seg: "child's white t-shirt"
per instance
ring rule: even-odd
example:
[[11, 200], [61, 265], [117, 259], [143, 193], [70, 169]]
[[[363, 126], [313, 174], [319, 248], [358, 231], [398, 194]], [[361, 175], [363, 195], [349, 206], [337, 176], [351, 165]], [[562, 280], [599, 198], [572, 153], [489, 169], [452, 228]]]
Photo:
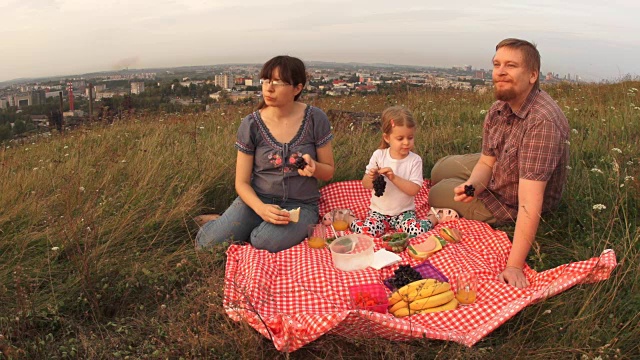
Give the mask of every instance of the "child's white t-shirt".
[[[366, 168], [367, 173], [371, 168], [381, 168], [388, 167], [392, 169], [395, 175], [412, 182], [422, 187], [423, 182], [422, 161], [420, 156], [411, 151], [406, 158], [398, 160], [391, 158], [388, 147], [387, 149], [377, 149], [373, 154]], [[370, 209], [385, 215], [394, 216], [409, 210], [415, 210], [415, 205], [414, 196], [410, 196], [403, 192], [384, 176], [386, 183], [386, 187], [383, 196], [379, 197], [375, 196], [374, 190], [371, 190], [372, 195]]]

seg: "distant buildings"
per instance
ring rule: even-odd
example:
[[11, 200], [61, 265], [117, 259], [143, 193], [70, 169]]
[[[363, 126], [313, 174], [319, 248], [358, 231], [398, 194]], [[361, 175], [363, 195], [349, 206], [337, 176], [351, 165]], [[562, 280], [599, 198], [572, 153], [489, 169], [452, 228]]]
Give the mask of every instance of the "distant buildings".
[[141, 94], [145, 89], [144, 82], [132, 82], [131, 85], [131, 94]]
[[234, 78], [228, 74], [219, 74], [214, 76], [214, 85], [220, 87], [224, 89], [230, 89], [233, 87], [234, 83]]
[[7, 104], [5, 106], [15, 106], [19, 108], [29, 106], [45, 104], [46, 100], [46, 94], [44, 90], [34, 90], [29, 92], [25, 93], [10, 94], [6, 100]]

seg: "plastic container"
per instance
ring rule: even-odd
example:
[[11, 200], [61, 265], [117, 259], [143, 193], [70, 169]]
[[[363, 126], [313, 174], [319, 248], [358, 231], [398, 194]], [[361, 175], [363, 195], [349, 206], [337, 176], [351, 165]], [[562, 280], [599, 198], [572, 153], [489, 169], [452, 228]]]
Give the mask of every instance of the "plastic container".
[[368, 310], [381, 313], [387, 313], [388, 299], [386, 291], [383, 285], [372, 283], [370, 284], [365, 284], [350, 286], [349, 291], [352, 302], [354, 308], [360, 310]]
[[338, 269], [344, 271], [353, 271], [365, 269], [373, 263], [374, 251], [374, 244], [373, 239], [365, 235], [359, 234], [351, 234], [349, 235], [340, 237], [334, 240], [329, 247], [334, 265]]
[[382, 247], [387, 250], [392, 252], [399, 253], [403, 252], [407, 247], [411, 238], [408, 233], [400, 232], [396, 232], [398, 233], [389, 234], [382, 236], [381, 241], [382, 239]]
[[[442, 282], [449, 282], [449, 279], [444, 275], [426, 259], [425, 262], [413, 267], [417, 271], [421, 274], [423, 279], [432, 278]], [[389, 289], [394, 292], [395, 288], [390, 281], [395, 277], [391, 277], [383, 281], [384, 285]]]

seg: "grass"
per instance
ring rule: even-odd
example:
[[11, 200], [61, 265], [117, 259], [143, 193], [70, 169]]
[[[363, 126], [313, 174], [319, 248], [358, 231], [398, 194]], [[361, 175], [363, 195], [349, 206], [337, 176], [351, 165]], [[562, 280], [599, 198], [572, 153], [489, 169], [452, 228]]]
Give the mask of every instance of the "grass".
[[[22, 145], [8, 144], [0, 149], [0, 359], [41, 358], [127, 358], [131, 359], [182, 358], [234, 359], [239, 358], [350, 359], [460, 358], [479, 359], [508, 358], [615, 358], [628, 359], [640, 357], [640, 284], [637, 270], [640, 266], [639, 195], [640, 165], [640, 98], [637, 82], [591, 85], [562, 84], [546, 89], [564, 110], [572, 129], [569, 182], [560, 209], [544, 219], [527, 263], [540, 272], [563, 263], [591, 258], [609, 247], [615, 250], [619, 264], [608, 281], [577, 286], [539, 304], [529, 306], [472, 348], [441, 341], [423, 340], [396, 342], [379, 339], [352, 340], [329, 334], [290, 354], [277, 352], [270, 341], [245, 324], [232, 322], [222, 309], [225, 256], [223, 247], [201, 252], [194, 251], [195, 214], [224, 210], [235, 197], [233, 187], [236, 150], [232, 147], [240, 119], [252, 110], [245, 106], [230, 106], [204, 114], [146, 116], [106, 125], [96, 124]], [[424, 159], [424, 173], [428, 175], [435, 161], [445, 155], [480, 151], [483, 114], [492, 102], [491, 96], [467, 92], [421, 90], [409, 93], [318, 99], [313, 103], [323, 109], [378, 112], [395, 103], [409, 108], [420, 124], [416, 150]], [[332, 181], [359, 179], [372, 151], [377, 147], [380, 134], [358, 124], [334, 124], [337, 172]], [[607, 207], [602, 210], [593, 209], [598, 203]]]

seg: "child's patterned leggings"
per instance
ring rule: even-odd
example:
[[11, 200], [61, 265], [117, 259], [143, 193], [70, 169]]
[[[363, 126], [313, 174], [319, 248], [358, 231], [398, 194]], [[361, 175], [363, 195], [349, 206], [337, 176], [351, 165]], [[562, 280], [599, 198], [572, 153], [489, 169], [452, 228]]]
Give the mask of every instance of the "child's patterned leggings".
[[356, 219], [350, 225], [351, 231], [358, 233], [363, 233], [368, 234], [374, 237], [378, 237], [387, 232], [390, 228], [407, 233], [411, 235], [418, 235], [429, 230], [434, 226], [431, 221], [418, 219], [417, 220], [415, 211], [410, 210], [394, 216], [390, 216], [384, 215], [370, 209], [367, 219], [362, 220]]

